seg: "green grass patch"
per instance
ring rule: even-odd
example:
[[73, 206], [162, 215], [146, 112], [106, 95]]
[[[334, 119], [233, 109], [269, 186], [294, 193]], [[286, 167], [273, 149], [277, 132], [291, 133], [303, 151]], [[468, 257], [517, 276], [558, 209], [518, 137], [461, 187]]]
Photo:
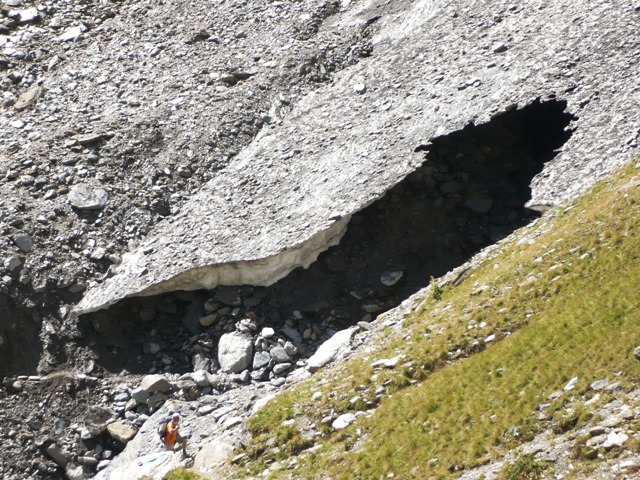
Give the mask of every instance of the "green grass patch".
[[537, 480], [542, 478], [542, 474], [545, 470], [545, 466], [535, 460], [533, 455], [524, 455], [519, 457], [517, 461], [508, 465], [503, 469], [498, 477], [498, 480]]
[[[549, 407], [556, 433], [566, 432], [587, 422], [592, 412], [582, 407], [566, 408], [568, 397], [584, 393], [593, 380], [615, 377], [623, 388], [640, 380], [640, 365], [630, 352], [640, 344], [638, 293], [640, 285], [640, 172], [631, 165], [600, 184], [573, 205], [522, 230], [456, 286], [431, 281], [431, 288], [400, 330], [386, 333], [375, 350], [319, 375], [279, 397], [251, 420], [249, 427], [254, 437], [248, 448], [257, 472], [268, 464], [308, 448], [313, 442], [299, 443], [295, 427], [285, 420], [305, 419], [323, 434], [314, 441], [324, 448], [300, 458], [295, 478], [382, 478], [393, 472], [395, 478], [455, 478], [459, 472], [488, 462], [541, 432], [536, 408], [575, 376], [580, 377], [574, 391], [566, 392]], [[346, 431], [334, 433], [321, 424], [321, 418], [377, 405], [374, 416], [362, 418]], [[522, 457], [502, 473], [503, 478], [538, 478], [541, 466], [532, 459]], [[395, 369], [373, 371], [371, 361], [399, 355], [403, 359]], [[322, 399], [311, 401], [313, 391], [323, 391]], [[357, 441], [356, 429], [361, 429], [363, 440]]]
[[184, 468], [179, 468], [171, 471], [164, 476], [162, 480], [204, 480], [207, 478], [191, 470]]

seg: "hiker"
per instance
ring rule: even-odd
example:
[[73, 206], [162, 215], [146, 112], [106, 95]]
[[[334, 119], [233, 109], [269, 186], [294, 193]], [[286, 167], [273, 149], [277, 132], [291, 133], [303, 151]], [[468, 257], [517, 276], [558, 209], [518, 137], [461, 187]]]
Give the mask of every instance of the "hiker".
[[175, 451], [175, 443], [182, 444], [182, 451], [185, 456], [188, 456], [186, 449], [187, 442], [186, 438], [182, 437], [179, 432], [179, 428], [180, 416], [178, 413], [174, 413], [171, 418], [172, 419], [165, 424], [166, 432], [162, 440], [164, 444], [165, 450], [171, 451]]

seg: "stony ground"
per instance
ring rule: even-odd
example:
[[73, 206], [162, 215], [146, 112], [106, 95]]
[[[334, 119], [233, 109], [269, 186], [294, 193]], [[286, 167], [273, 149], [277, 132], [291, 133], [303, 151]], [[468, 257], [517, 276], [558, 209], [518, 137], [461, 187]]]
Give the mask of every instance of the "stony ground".
[[104, 404], [102, 387], [111, 392], [112, 380], [45, 380], [15, 376], [50, 372], [76, 353], [61, 347], [60, 337], [78, 335], [64, 324], [71, 306], [79, 299], [88, 284], [102, 277], [126, 249], [161, 219], [179, 213], [181, 204], [265, 128], [278, 124], [300, 97], [331, 80], [334, 73], [370, 54], [370, 25], [355, 25], [352, 29], [336, 31], [325, 20], [349, 5], [331, 1], [267, 2], [99, 1], [61, 1], [39, 2], [4, 0], [0, 4], [0, 75], [2, 111], [0, 123], [0, 374], [7, 374], [0, 395], [3, 414], [1, 475], [5, 478], [55, 478], [63, 474], [45, 450], [90, 404]]
[[[299, 97], [332, 79], [332, 74], [369, 54], [368, 27], [339, 32], [323, 27], [323, 21], [342, 7], [336, 2], [197, 2], [63, 2], [33, 3], [8, 0], [2, 4], [0, 47], [3, 112], [0, 122], [1, 224], [0, 248], [2, 293], [11, 299], [0, 302], [0, 308], [19, 313], [20, 320], [40, 322], [44, 316], [56, 329], [87, 284], [101, 277], [129, 245], [143, 236], [159, 219], [179, 213], [181, 203], [240, 151], [262, 129], [278, 123]], [[4, 334], [13, 327], [3, 325]]]
[[[179, 214], [185, 202], [262, 131], [277, 127], [301, 98], [321, 85], [331, 84], [334, 74], [370, 55], [378, 18], [372, 15], [339, 30], [331, 21], [337, 13], [358, 8], [357, 2], [300, 0], [295, 2], [249, 1], [56, 1], [0, 0], [0, 267], [0, 441], [0, 476], [7, 479], [84, 478], [105, 467], [124, 446], [132, 430], [153, 434], [147, 420], [164, 400], [180, 401], [193, 418], [216, 412], [220, 432], [248, 414], [258, 397], [276, 391], [305, 366], [300, 360], [335, 330], [391, 308], [422, 285], [412, 281], [426, 270], [442, 274], [480, 247], [502, 237], [524, 219], [522, 191], [507, 195], [499, 215], [483, 218], [482, 198], [461, 216], [462, 200], [424, 224], [414, 226], [412, 235], [390, 243], [405, 259], [376, 257], [374, 238], [398, 234], [393, 221], [427, 214], [448, 195], [473, 187], [467, 172], [451, 171], [445, 154], [438, 157], [435, 170], [420, 171], [388, 196], [388, 201], [360, 214], [354, 221], [367, 225], [346, 239], [342, 250], [330, 251], [305, 275], [298, 271], [271, 290], [243, 288], [167, 296], [123, 304], [106, 317], [97, 313], [80, 326], [68, 314], [88, 286], [112, 274], [109, 269], [159, 221]], [[239, 321], [264, 364], [251, 366], [251, 373], [190, 377], [189, 371], [216, 371], [218, 366], [207, 360], [221, 334], [237, 328]], [[159, 403], [137, 400], [142, 374], [165, 372], [171, 377], [170, 393], [147, 390]], [[418, 266], [410, 265], [428, 229], [441, 224], [450, 235], [431, 249]], [[379, 14], [392, 14], [409, 2], [371, 2]], [[403, 209], [407, 190], [421, 200], [411, 210]], [[218, 411], [225, 391], [235, 404], [232, 411]], [[116, 418], [130, 431], [108, 431], [107, 424]], [[324, 297], [308, 295], [309, 286], [320, 286]], [[238, 386], [250, 383], [255, 391], [235, 394]], [[59, 373], [72, 363], [77, 373]], [[262, 328], [275, 325], [273, 334]], [[391, 220], [381, 229], [381, 219]]]

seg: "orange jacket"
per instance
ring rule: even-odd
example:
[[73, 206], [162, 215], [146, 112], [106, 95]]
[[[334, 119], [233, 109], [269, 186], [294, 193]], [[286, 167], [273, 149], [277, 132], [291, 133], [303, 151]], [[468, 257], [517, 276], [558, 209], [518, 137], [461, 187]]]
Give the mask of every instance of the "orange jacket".
[[179, 431], [179, 425], [174, 424], [172, 420], [166, 424], [166, 435], [164, 438], [164, 443], [171, 446], [175, 444]]

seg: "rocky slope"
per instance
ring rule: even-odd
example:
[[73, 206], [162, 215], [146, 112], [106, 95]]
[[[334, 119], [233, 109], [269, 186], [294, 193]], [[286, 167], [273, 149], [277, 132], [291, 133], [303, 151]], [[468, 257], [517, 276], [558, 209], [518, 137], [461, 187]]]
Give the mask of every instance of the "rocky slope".
[[[3, 451], [0, 472], [6, 478], [81, 478], [105, 467], [126, 441], [105, 429], [117, 418], [133, 429], [153, 430], [145, 421], [163, 402], [131, 401], [143, 373], [165, 371], [172, 375], [171, 399], [179, 401], [198, 399], [242, 387], [260, 390], [216, 420], [247, 415], [257, 397], [295, 379], [309, 354], [335, 331], [393, 307], [422, 285], [416, 278], [445, 273], [477, 249], [505, 235], [527, 217], [523, 206], [547, 206], [572, 197], [637, 151], [640, 128], [637, 58], [638, 8], [606, 2], [483, 2], [405, 1], [189, 2], [169, 1], [34, 2], [4, 0], [0, 7], [0, 68], [3, 107], [0, 122], [0, 358]], [[409, 259], [426, 246], [412, 241], [393, 248], [406, 257], [401, 261], [379, 255], [381, 239], [413, 222], [416, 237], [428, 238], [434, 226], [449, 243], [436, 245], [412, 273]], [[220, 362], [220, 337], [237, 329], [254, 347], [243, 368]], [[546, 131], [546, 123], [561, 142], [536, 141], [549, 150], [532, 162], [522, 151], [527, 131]], [[497, 115], [539, 106], [547, 115], [527, 115], [520, 130], [496, 126]], [[120, 302], [126, 297], [215, 287], [234, 284], [237, 288]], [[459, 138], [473, 125], [488, 124], [481, 136], [512, 139], [500, 144]], [[505, 167], [501, 178], [480, 177], [486, 158]], [[525, 193], [495, 194], [516, 177], [525, 184]], [[89, 312], [117, 304], [113, 309], [80, 319], [71, 311]], [[375, 222], [381, 218], [406, 220], [381, 229]], [[345, 250], [326, 253], [313, 263], [323, 250], [340, 242]], [[409, 210], [390, 206], [413, 203], [412, 194], [423, 203]], [[108, 408], [92, 420], [88, 407]], [[307, 276], [292, 269], [313, 264]], [[268, 286], [286, 276], [268, 292], [255, 286]], [[391, 204], [373, 203], [384, 196]], [[74, 373], [46, 375], [66, 369]], [[357, 253], [365, 242], [371, 249]]]
[[[3, 115], [1, 121], [2, 214], [3, 301], [0, 307], [25, 322], [61, 322], [88, 283], [100, 279], [132, 243], [140, 239], [161, 219], [178, 213], [183, 203], [269, 124], [277, 124], [297, 99], [331, 79], [334, 73], [369, 53], [367, 24], [356, 24], [336, 35], [334, 30], [320, 31], [325, 18], [341, 9], [339, 4], [327, 2], [251, 2], [240, 5], [221, 2], [186, 5], [181, 2], [85, 2], [53, 2], [38, 4], [5, 2], [2, 12]], [[5, 338], [12, 326], [3, 324]]]

